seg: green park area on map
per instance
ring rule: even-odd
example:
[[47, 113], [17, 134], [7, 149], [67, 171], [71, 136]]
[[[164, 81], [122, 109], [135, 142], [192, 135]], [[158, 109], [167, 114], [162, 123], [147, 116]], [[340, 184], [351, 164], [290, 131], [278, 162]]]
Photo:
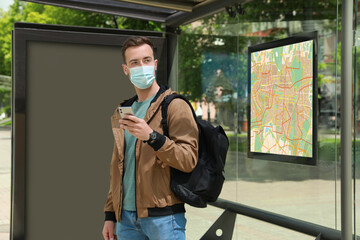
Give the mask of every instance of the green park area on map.
[[251, 103], [250, 116], [251, 120], [250, 125], [250, 151], [253, 152], [306, 157], [312, 157], [313, 132], [313, 42], [312, 40], [266, 50], [251, 53]]

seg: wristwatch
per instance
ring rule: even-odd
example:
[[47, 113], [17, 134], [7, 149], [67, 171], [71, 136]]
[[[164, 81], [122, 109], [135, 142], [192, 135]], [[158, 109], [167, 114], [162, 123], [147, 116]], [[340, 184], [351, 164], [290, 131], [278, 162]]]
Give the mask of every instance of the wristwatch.
[[153, 132], [149, 134], [149, 139], [145, 142], [152, 142], [156, 140], [157, 136], [156, 132], [154, 130]]
[[149, 139], [147, 140], [143, 140], [144, 143], [148, 143], [155, 151], [158, 151], [164, 144], [166, 140], [166, 137], [163, 135], [153, 130], [153, 132], [149, 134]]

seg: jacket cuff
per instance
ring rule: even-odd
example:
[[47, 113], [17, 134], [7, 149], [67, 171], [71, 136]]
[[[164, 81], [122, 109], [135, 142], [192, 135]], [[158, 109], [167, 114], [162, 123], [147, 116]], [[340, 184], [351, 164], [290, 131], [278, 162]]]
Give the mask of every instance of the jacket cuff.
[[155, 131], [154, 131], [156, 134], [156, 139], [152, 141], [147, 141], [148, 144], [156, 151], [160, 149], [164, 144], [166, 140], [166, 137], [163, 135]]
[[115, 222], [117, 221], [116, 219], [115, 212], [105, 212], [105, 221], [111, 221]]

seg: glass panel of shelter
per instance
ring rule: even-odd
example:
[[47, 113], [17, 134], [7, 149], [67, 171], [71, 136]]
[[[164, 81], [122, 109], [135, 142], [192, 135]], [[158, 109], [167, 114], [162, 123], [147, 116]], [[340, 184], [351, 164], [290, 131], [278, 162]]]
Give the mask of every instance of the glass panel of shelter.
[[[340, 45], [338, 39], [337, 6], [331, 1], [324, 1], [325, 7], [321, 8], [316, 4], [305, 9], [299, 8], [284, 0], [291, 7], [280, 9], [278, 3], [268, 0], [264, 7], [255, 2], [244, 5], [245, 15], [237, 14], [233, 18], [225, 11], [185, 26], [183, 33], [179, 37], [179, 71], [178, 90], [192, 100], [198, 116], [216, 125], [221, 124], [229, 137], [230, 145], [225, 169], [226, 180], [220, 197], [229, 200], [335, 229], [340, 229], [340, 215], [339, 112], [340, 86], [339, 52], [337, 51]], [[318, 31], [318, 86], [319, 94], [313, 98], [318, 101], [318, 165], [310, 166], [247, 158], [248, 142], [247, 138], [248, 124], [247, 110], [248, 102], [248, 70], [247, 47], [284, 38], [300, 33]], [[235, 232], [240, 240], [241, 232], [236, 233], [241, 223], [237, 223]]]

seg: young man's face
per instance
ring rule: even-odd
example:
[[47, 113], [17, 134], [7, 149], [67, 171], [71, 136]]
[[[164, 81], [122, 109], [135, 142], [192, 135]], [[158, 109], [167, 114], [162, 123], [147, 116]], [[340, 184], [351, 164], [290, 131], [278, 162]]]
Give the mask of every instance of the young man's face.
[[152, 48], [148, 45], [146, 44], [142, 44], [144, 45], [133, 47], [131, 47], [125, 50], [125, 58], [124, 60], [126, 64], [122, 64], [125, 75], [129, 75], [130, 77], [130, 72], [128, 68], [138, 67], [143, 66], [155, 66], [155, 70], [157, 70], [157, 60], [154, 59], [154, 56]]

